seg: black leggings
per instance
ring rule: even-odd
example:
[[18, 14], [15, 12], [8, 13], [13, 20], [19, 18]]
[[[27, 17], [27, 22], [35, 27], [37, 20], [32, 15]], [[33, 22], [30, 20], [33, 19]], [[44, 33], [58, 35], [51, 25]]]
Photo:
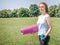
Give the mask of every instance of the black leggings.
[[48, 45], [49, 39], [50, 41], [50, 36], [48, 36], [44, 39], [42, 41], [40, 37], [39, 36], [40, 45]]

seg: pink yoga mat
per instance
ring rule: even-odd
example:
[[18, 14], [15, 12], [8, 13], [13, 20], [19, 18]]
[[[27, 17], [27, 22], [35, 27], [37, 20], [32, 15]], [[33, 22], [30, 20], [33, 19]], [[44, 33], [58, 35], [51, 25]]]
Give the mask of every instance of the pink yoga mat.
[[37, 24], [35, 25], [29, 26], [21, 29], [21, 32], [24, 34], [31, 34], [37, 32], [38, 32], [38, 28]]

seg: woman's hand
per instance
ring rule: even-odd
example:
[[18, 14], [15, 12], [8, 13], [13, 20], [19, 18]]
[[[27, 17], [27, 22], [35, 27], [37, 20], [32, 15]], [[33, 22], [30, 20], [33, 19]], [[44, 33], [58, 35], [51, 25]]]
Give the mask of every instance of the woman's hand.
[[48, 34], [46, 32], [45, 37], [46, 37], [50, 34]]

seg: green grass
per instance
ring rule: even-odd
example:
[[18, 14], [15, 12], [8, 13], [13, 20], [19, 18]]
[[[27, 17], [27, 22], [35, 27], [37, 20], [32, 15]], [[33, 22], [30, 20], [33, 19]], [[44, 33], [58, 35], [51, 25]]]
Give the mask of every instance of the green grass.
[[[35, 24], [36, 24], [37, 18], [35, 17], [31, 17], [33, 18], [0, 18], [0, 45], [39, 45], [39, 41], [37, 33], [32, 34], [22, 35], [21, 30], [21, 28]], [[49, 44], [50, 45], [60, 45], [60, 18], [52, 18], [52, 22], [53, 28], [51, 34], [51, 38]]]

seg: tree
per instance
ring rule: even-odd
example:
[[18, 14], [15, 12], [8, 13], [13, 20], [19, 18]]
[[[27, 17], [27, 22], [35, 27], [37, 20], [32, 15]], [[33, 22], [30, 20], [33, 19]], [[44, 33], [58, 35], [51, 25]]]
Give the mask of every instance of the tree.
[[59, 4], [56, 9], [56, 12], [55, 17], [60, 17], [60, 4]]
[[11, 10], [3, 9], [5, 10], [1, 10], [0, 13], [0, 18], [9, 18], [11, 13]]
[[18, 12], [17, 13], [18, 16], [21, 17], [29, 17], [29, 9], [25, 8], [19, 8]]
[[31, 17], [38, 16], [40, 12], [39, 11], [38, 6], [35, 4], [31, 4], [29, 8], [30, 14]]
[[54, 6], [50, 6], [49, 9], [49, 14], [51, 17], [55, 17], [56, 12], [55, 11], [57, 6], [55, 4]]
[[11, 17], [18, 17], [17, 13], [18, 9], [14, 9], [11, 13]]

